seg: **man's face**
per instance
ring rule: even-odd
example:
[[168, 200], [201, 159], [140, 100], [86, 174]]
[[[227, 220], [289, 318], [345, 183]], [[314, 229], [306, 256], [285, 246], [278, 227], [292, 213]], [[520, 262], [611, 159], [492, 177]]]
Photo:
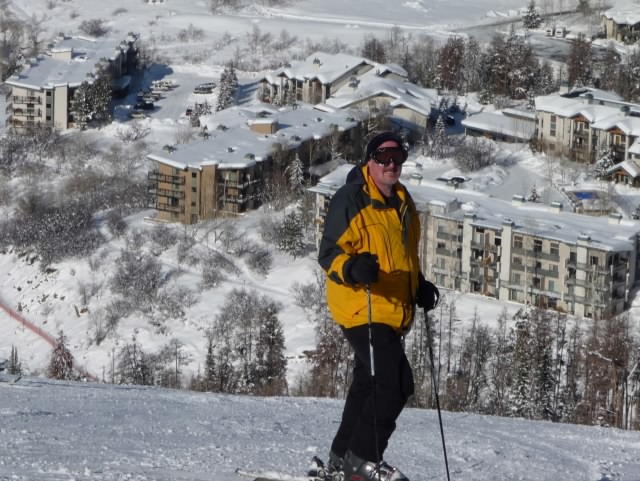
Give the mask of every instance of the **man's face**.
[[[375, 183], [382, 192], [388, 195], [388, 190], [394, 186], [399, 179], [402, 171], [402, 166], [392, 162], [385, 166], [371, 158], [367, 160], [370, 174]], [[381, 144], [377, 149], [392, 148], [402, 148], [394, 140], [388, 140]]]

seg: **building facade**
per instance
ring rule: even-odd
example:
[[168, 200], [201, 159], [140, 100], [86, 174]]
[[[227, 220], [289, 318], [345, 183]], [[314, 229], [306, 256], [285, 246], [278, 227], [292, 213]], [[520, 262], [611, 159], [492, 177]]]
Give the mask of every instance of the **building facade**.
[[38, 127], [50, 127], [61, 131], [74, 127], [75, 123], [70, 107], [76, 89], [85, 81], [93, 83], [100, 72], [108, 72], [114, 82], [132, 73], [136, 66], [137, 54], [137, 34], [130, 33], [125, 39], [119, 42], [114, 40], [61, 37], [52, 49], [27, 66], [18, 74], [8, 78], [5, 83], [10, 89], [6, 96], [7, 125], [20, 131]]
[[[240, 125], [226, 127], [222, 130], [212, 127], [208, 139], [175, 147], [166, 145], [167, 149], [147, 156], [156, 166], [148, 174], [149, 206], [157, 210], [157, 220], [191, 224], [221, 216], [238, 215], [257, 208], [268, 200], [267, 189], [286, 189], [286, 185], [276, 183], [283, 179], [283, 170], [296, 155], [308, 168], [310, 162], [329, 155], [330, 147], [343, 151], [342, 147], [361, 144], [359, 137], [360, 125], [343, 112], [324, 112], [308, 107], [278, 113], [271, 117], [260, 115]], [[231, 110], [221, 113], [230, 119], [239, 113]]]
[[640, 105], [629, 104], [614, 94], [589, 89], [567, 94], [555, 94], [536, 98], [536, 125], [535, 138], [537, 147], [544, 152], [563, 156], [579, 162], [594, 163], [606, 148], [612, 151], [617, 162], [640, 159]]
[[[538, 204], [529, 205], [519, 196], [510, 203], [472, 192], [440, 187], [437, 183], [410, 180], [407, 185], [420, 212], [422, 229], [420, 258], [424, 275], [439, 286], [448, 289], [565, 312], [579, 317], [600, 318], [619, 314], [629, 307], [630, 293], [640, 279], [639, 248], [640, 223], [621, 219], [619, 215], [595, 218], [564, 211], [558, 202], [547, 208]], [[310, 190], [316, 194], [317, 240], [321, 237], [324, 219], [332, 197], [347, 175], [346, 169], [326, 178]]]

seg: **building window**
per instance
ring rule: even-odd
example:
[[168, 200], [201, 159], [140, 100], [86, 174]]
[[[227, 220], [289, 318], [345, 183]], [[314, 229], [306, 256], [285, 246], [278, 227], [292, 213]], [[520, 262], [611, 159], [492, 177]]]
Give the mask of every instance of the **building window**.
[[556, 292], [557, 291], [556, 282], [553, 280], [549, 280], [548, 283], [548, 290], [552, 292]]
[[513, 245], [514, 248], [519, 249], [523, 249], [523, 237], [521, 236], [514, 236]]
[[522, 265], [522, 258], [517, 256], [514, 256], [512, 261], [514, 265]]
[[196, 178], [197, 177], [197, 173], [196, 172], [192, 172], [192, 178]]
[[512, 282], [516, 284], [520, 284], [521, 282], [521, 275], [518, 273], [512, 273]]
[[535, 239], [534, 242], [533, 247], [533, 251], [537, 253], [543, 252], [542, 251], [542, 240], [538, 239]]
[[556, 137], [557, 121], [557, 116], [555, 115], [551, 115], [550, 118], [550, 134], [548, 134], [552, 137]]
[[553, 241], [550, 245], [550, 254], [553, 256], [559, 256], [559, 244], [557, 243], [553, 243]]

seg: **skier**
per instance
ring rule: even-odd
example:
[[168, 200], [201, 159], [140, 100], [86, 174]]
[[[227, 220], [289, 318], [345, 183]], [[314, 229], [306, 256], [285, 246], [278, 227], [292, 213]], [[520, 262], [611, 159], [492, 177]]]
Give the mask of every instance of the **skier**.
[[414, 389], [413, 375], [403, 348], [403, 336], [410, 329], [417, 305], [428, 310], [434, 308], [439, 298], [439, 291], [434, 284], [426, 280], [421, 272], [418, 254], [420, 222], [413, 200], [399, 180], [408, 153], [400, 137], [391, 132], [383, 132], [372, 138], [368, 144], [363, 164], [355, 167], [347, 176], [347, 183], [332, 197], [319, 250], [319, 263], [328, 276], [326, 296], [331, 313], [354, 351], [353, 379], [344, 406], [341, 423], [332, 443], [327, 469], [331, 478], [336, 479], [335, 473], [343, 471], [346, 481], [377, 479], [388, 481], [407, 481], [406, 476], [383, 460], [383, 454], [396, 425], [396, 420]]

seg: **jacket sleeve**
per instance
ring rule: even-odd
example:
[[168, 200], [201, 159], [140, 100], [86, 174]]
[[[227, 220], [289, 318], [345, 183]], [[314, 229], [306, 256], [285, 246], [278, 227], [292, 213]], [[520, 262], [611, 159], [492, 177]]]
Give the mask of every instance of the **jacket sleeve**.
[[331, 200], [325, 222], [323, 235], [320, 244], [318, 261], [321, 267], [327, 274], [331, 280], [339, 284], [348, 283], [345, 278], [344, 267], [357, 251], [360, 242], [356, 230], [353, 226], [354, 217], [358, 214], [358, 210], [354, 204], [352, 197], [353, 186], [348, 185], [338, 190]]

